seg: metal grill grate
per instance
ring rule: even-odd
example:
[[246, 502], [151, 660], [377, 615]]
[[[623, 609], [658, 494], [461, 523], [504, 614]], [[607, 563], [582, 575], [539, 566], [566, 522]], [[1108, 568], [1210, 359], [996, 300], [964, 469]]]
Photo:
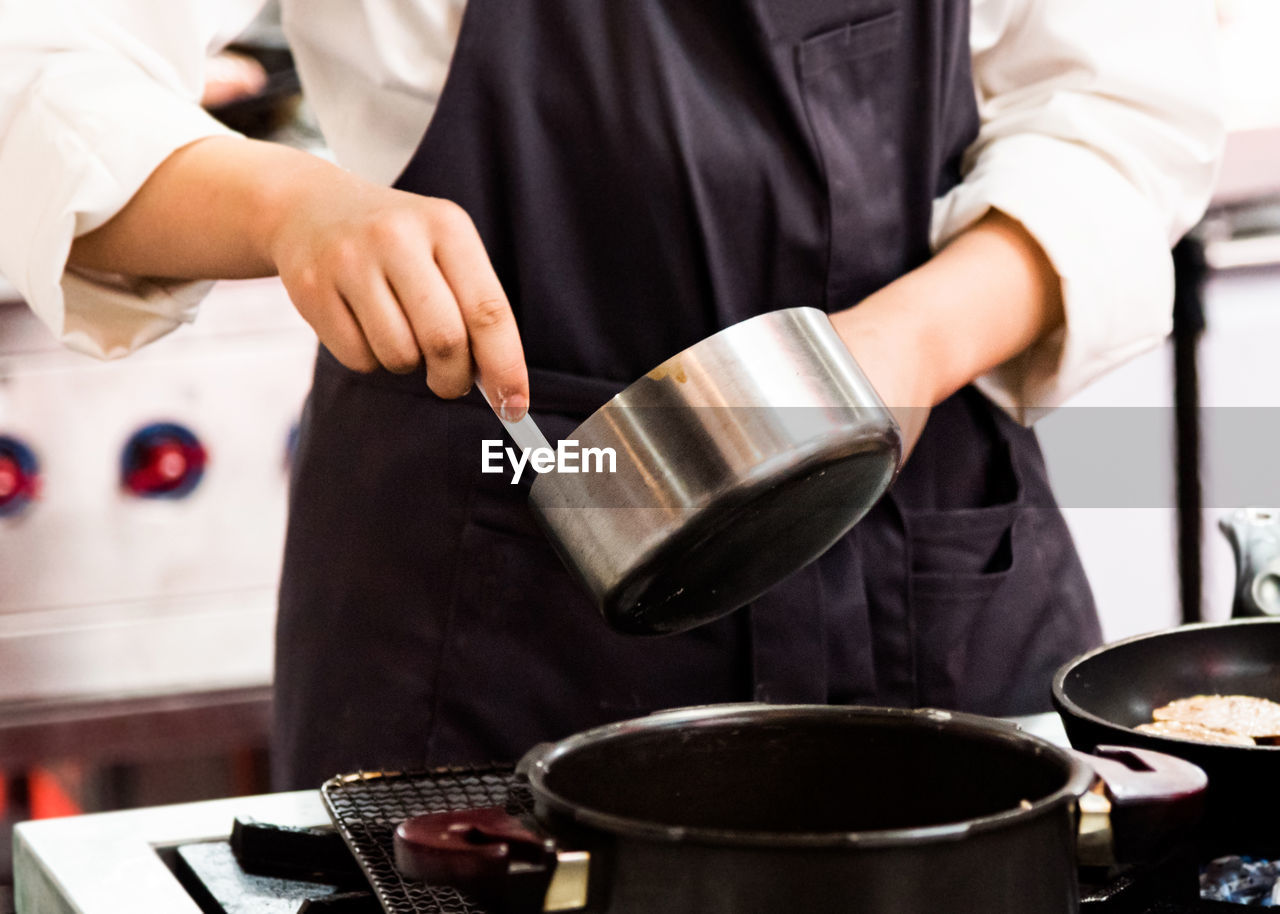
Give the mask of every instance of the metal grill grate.
[[515, 815], [527, 814], [532, 808], [531, 796], [510, 767], [496, 766], [480, 768], [444, 769], [422, 773], [363, 773], [334, 777], [320, 788], [328, 812], [364, 871], [387, 914], [484, 914], [486, 910], [455, 889], [430, 887], [402, 877], [393, 863], [393, 831], [402, 820], [421, 814], [487, 806], [504, 806]]

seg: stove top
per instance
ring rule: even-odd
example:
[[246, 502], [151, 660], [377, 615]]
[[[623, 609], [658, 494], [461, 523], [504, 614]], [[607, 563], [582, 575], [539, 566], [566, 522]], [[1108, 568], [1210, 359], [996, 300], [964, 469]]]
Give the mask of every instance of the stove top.
[[[16, 830], [15, 852], [18, 910], [34, 914], [213, 914], [496, 914], [452, 889], [435, 889], [400, 878], [391, 859], [391, 835], [397, 823], [412, 815], [452, 809], [499, 805], [517, 813], [528, 812], [530, 797], [508, 768], [493, 767], [439, 771], [428, 774], [362, 774], [333, 779], [319, 795], [311, 791], [25, 823]], [[1081, 914], [1239, 914], [1241, 905], [1199, 900], [1197, 861], [1185, 856], [1150, 866], [1111, 871], [1081, 870]]]
[[[373, 888], [389, 914], [491, 914], [452, 889], [434, 889], [402, 879], [393, 863], [392, 837], [396, 824], [411, 816], [454, 809], [503, 806], [516, 815], [531, 812], [532, 800], [527, 790], [508, 768], [461, 769], [424, 774], [361, 774], [332, 779], [321, 790], [334, 822], [369, 878]], [[1200, 899], [1199, 866], [1194, 853], [1183, 853], [1151, 865], [1103, 870], [1081, 869], [1081, 914], [1204, 914], [1241, 911], [1243, 906]]]

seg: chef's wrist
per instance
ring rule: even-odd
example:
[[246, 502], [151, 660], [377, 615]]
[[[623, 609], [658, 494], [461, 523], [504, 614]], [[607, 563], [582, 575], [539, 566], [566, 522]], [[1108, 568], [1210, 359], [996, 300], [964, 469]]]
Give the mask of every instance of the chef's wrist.
[[858, 306], [831, 315], [832, 323], [867, 378], [898, 423], [902, 439], [904, 457], [910, 453], [923, 430], [932, 406], [942, 399], [942, 383], [936, 373], [937, 361], [925, 355], [931, 346], [927, 326], [913, 316], [914, 309], [909, 299], [900, 300], [900, 291], [891, 285], [864, 300]]
[[263, 144], [264, 149], [256, 150], [261, 159], [253, 195], [257, 203], [259, 217], [250, 223], [251, 242], [257, 255], [274, 272], [278, 273], [288, 246], [299, 242], [290, 236], [300, 220], [305, 221], [313, 210], [317, 199], [335, 200], [341, 192], [339, 185], [348, 180], [357, 180], [335, 165], [310, 154], [274, 144]]
[[[875, 385], [877, 371], [885, 376], [887, 389], [881, 395], [900, 399], [889, 406], [929, 408], [961, 388], [1018, 355], [1064, 323], [1060, 280], [1038, 243], [1019, 223], [994, 209], [922, 265], [879, 290], [853, 308], [832, 317], [855, 358], [871, 360], [870, 378]], [[878, 349], [885, 349], [894, 359], [879, 354]]]
[[927, 322], [918, 317], [912, 301], [896, 284], [891, 284], [864, 300], [855, 307], [831, 315], [832, 323], [861, 368], [886, 404], [896, 410], [918, 409], [927, 410], [944, 399], [948, 373], [939, 371], [943, 350]]

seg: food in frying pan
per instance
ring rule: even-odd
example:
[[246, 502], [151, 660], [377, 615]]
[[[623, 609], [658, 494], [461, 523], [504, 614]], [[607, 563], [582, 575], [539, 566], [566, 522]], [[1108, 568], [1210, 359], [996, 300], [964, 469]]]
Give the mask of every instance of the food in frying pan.
[[1237, 695], [1198, 695], [1173, 701], [1152, 711], [1153, 723], [1138, 725], [1137, 730], [1157, 735], [1232, 745], [1253, 745], [1259, 742], [1271, 743], [1280, 740], [1280, 704], [1260, 697]]
[[1228, 745], [1249, 746], [1255, 745], [1254, 740], [1250, 737], [1208, 727], [1193, 722], [1173, 720], [1140, 724], [1135, 729], [1141, 732], [1161, 736]]
[[1152, 712], [1155, 720], [1176, 720], [1196, 722], [1213, 729], [1225, 730], [1256, 738], [1280, 736], [1280, 704], [1262, 698], [1239, 695], [1222, 696], [1218, 695], [1201, 695], [1175, 701]]

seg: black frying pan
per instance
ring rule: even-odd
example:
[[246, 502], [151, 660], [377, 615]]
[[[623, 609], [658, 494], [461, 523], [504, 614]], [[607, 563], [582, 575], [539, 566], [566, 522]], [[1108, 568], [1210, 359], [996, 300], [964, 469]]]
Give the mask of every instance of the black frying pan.
[[1280, 746], [1243, 747], [1207, 744], [1135, 732], [1131, 727], [1151, 720], [1151, 710], [1175, 699], [1198, 694], [1244, 694], [1280, 701], [1280, 617], [1188, 626], [1127, 639], [1082, 655], [1059, 670], [1053, 682], [1053, 698], [1073, 747], [1088, 751], [1100, 744], [1132, 745], [1179, 756], [1199, 765], [1209, 776], [1209, 806], [1206, 842], [1216, 850], [1259, 853], [1280, 851]]

